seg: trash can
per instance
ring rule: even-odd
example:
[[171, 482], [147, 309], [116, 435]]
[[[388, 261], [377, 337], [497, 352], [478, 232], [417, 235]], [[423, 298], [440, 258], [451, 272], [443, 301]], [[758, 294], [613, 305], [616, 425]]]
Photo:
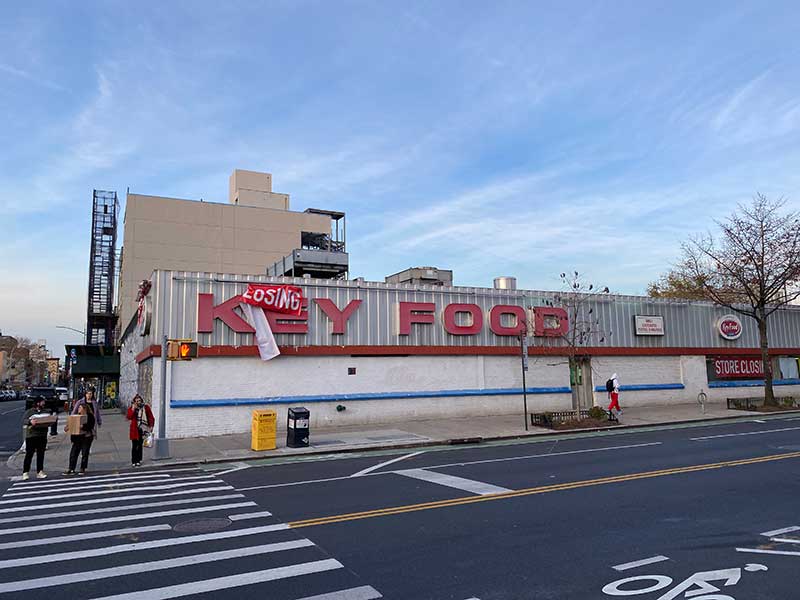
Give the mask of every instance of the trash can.
[[287, 447], [296, 448], [309, 447], [309, 411], [303, 407], [288, 408], [287, 431]]
[[276, 412], [273, 410], [254, 410], [252, 414], [251, 437], [251, 449], [255, 451], [268, 450], [272, 450], [276, 448]]

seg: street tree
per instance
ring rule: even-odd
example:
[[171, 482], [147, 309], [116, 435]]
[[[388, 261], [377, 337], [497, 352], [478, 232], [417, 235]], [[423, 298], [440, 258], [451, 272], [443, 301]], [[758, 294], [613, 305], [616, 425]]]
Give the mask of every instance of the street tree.
[[561, 320], [560, 334], [561, 346], [567, 351], [573, 407], [579, 419], [581, 406], [580, 387], [584, 376], [588, 376], [591, 369], [590, 358], [587, 353], [587, 347], [604, 343], [607, 337], [611, 336], [613, 332], [602, 330], [599, 317], [595, 313], [593, 304], [603, 296], [610, 294], [608, 287], [600, 287], [589, 281], [577, 271], [572, 272], [560, 274], [562, 290], [554, 294], [552, 301], [547, 301], [546, 304], [564, 309], [565, 315], [557, 318]]
[[800, 280], [800, 212], [784, 211], [785, 199], [771, 200], [758, 193], [748, 205], [741, 204], [726, 220], [716, 221], [720, 234], [706, 233], [690, 237], [682, 246], [682, 259], [670, 275], [678, 281], [691, 282], [701, 297], [756, 321], [759, 334], [760, 350], [765, 380], [765, 405], [775, 405], [773, 386], [773, 371], [769, 353], [768, 324], [770, 315], [780, 308], [800, 297], [800, 289], [797, 285]]

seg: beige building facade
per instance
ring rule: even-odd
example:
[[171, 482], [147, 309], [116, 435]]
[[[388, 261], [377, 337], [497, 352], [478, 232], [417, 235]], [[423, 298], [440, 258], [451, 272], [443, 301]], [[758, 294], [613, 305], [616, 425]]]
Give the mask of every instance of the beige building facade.
[[263, 275], [267, 268], [302, 246], [302, 232], [331, 235], [332, 218], [325, 214], [291, 211], [289, 195], [272, 192], [272, 174], [236, 169], [230, 177], [228, 203], [198, 201], [129, 193], [126, 201], [119, 283], [119, 327], [123, 332], [136, 312], [136, 299], [139, 283], [149, 278], [155, 269], [197, 272], [221, 272], [246, 275]]

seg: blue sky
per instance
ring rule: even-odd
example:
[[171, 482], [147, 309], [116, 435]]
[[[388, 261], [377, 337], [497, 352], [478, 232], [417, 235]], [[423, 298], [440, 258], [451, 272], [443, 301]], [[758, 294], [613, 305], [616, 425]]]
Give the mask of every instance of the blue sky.
[[296, 211], [312, 206], [346, 211], [352, 275], [377, 279], [412, 265], [433, 265], [454, 270], [457, 285], [489, 286], [496, 275], [514, 275], [525, 288], [556, 288], [560, 271], [576, 269], [618, 292], [639, 293], [676, 259], [681, 239], [706, 229], [756, 192], [787, 197], [791, 208], [800, 209], [800, 12], [797, 3], [675, 2], [165, 2], [67, 2], [7, 3], [0, 25], [0, 257], [0, 330], [47, 340], [57, 355], [79, 336], [53, 328], [57, 325], [84, 327], [92, 188], [192, 198], [226, 202], [228, 175], [234, 167], [272, 172], [275, 191], [289, 193]]

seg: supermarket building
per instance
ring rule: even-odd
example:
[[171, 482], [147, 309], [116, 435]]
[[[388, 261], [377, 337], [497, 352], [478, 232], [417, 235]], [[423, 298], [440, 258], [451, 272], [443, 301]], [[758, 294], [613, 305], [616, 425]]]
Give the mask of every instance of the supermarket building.
[[[319, 279], [156, 269], [139, 310], [121, 336], [121, 398], [128, 399], [137, 391], [159, 408], [162, 337], [198, 340], [200, 357], [190, 362], [168, 362], [166, 381], [166, 426], [168, 438], [248, 432], [253, 408], [276, 408], [280, 424], [284, 424], [288, 406], [304, 405], [311, 410], [311, 426], [363, 425], [431, 418], [518, 414], [522, 412], [522, 378], [519, 331], [529, 329], [529, 369], [526, 374], [529, 412], [571, 409], [572, 399], [564, 333], [569, 330], [556, 292], [334, 279]], [[711, 402], [763, 393], [756, 323], [709, 303], [610, 295], [591, 299], [584, 307], [597, 317], [599, 330], [613, 333], [579, 350], [587, 365], [580, 382], [585, 403], [605, 403], [604, 381], [613, 373], [619, 374], [623, 406], [694, 403], [703, 391]], [[248, 284], [295, 284], [303, 290], [303, 310], [299, 316], [265, 312], [282, 354], [271, 360], [260, 360], [253, 331], [238, 307]], [[800, 307], [786, 307], [772, 314], [769, 333], [777, 396], [800, 396]]]

